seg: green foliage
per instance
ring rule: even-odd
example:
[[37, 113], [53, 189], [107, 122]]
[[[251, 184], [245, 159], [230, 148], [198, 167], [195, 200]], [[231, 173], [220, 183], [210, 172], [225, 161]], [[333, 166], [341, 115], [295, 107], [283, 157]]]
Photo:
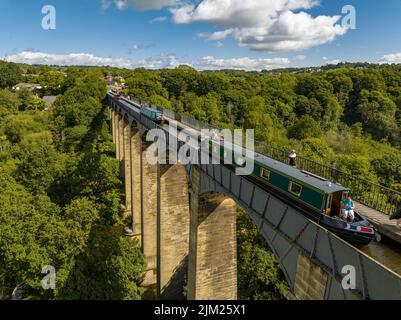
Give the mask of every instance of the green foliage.
[[30, 134], [37, 133], [47, 130], [48, 120], [45, 114], [25, 112], [13, 115], [6, 116], [0, 124], [0, 129], [11, 143], [17, 144]]
[[288, 289], [286, 283], [285, 278], [279, 267], [277, 260], [274, 254], [269, 248], [266, 242], [259, 232], [251, 219], [243, 209], [238, 208], [237, 213], [237, 243], [238, 251], [237, 255], [238, 259], [238, 294], [240, 299], [265, 300], [275, 300], [284, 299], [284, 295]]
[[66, 80], [66, 76], [62, 73], [58, 71], [55, 71], [51, 70], [46, 72], [41, 73], [39, 77], [38, 78], [39, 84], [44, 88], [43, 90], [46, 96], [47, 95], [56, 95], [61, 93], [63, 87]]
[[53, 145], [40, 144], [33, 148], [25, 155], [17, 169], [17, 178], [19, 182], [25, 186], [34, 194], [46, 192], [55, 180], [59, 178], [64, 170], [64, 156], [57, 153]]
[[[136, 242], [121, 236], [121, 226], [111, 226], [119, 222], [120, 206], [123, 193], [117, 162], [112, 154], [111, 139], [102, 102], [106, 93], [106, 86], [101, 71], [94, 69], [69, 68], [68, 78], [54, 68], [42, 67], [30, 71], [40, 73], [40, 81], [50, 93], [61, 93], [52, 110], [45, 110], [40, 98], [25, 89], [16, 94], [6, 90], [0, 90], [0, 212], [0, 291], [2, 299], [71, 299], [77, 297], [84, 299], [106, 298], [111, 299], [141, 299], [142, 290], [136, 285], [144, 267], [144, 258]], [[57, 279], [56, 289], [46, 291], [41, 287], [42, 269], [46, 265], [55, 266]], [[110, 233], [113, 228], [120, 231]]]
[[170, 101], [167, 99], [161, 96], [156, 94], [151, 94], [153, 95], [149, 96], [148, 102], [154, 105], [167, 109], [171, 110], [172, 109], [172, 105]]
[[7, 88], [11, 87], [16, 84], [22, 80], [22, 72], [19, 66], [13, 63], [3, 62], [5, 61], [0, 61], [0, 88]]
[[1, 90], [0, 88], [0, 117], [4, 117], [4, 116], [12, 114], [16, 114], [18, 112], [19, 104], [20, 106], [20, 101], [17, 95], [7, 90]]
[[[185, 114], [213, 125], [228, 128], [255, 128], [256, 150], [263, 151], [264, 143], [286, 149], [296, 149], [298, 153], [316, 161], [334, 166], [343, 171], [399, 189], [401, 184], [400, 154], [401, 140], [401, 68], [397, 66], [384, 66], [361, 64], [340, 64], [337, 69], [311, 74], [292, 69], [275, 72], [212, 71], [199, 72], [188, 66], [180, 66], [175, 69], [152, 71], [141, 68], [134, 70], [111, 68], [86, 68], [74, 67], [62, 68], [23, 66], [0, 62], [0, 207], [0, 288], [8, 300], [15, 292], [25, 299], [139, 299], [142, 292], [137, 283], [144, 267], [144, 260], [137, 243], [127, 238], [121, 238], [120, 210], [124, 192], [117, 162], [102, 102], [106, 93], [105, 75], [125, 76], [129, 94], [153, 104]], [[244, 299], [282, 299], [287, 289], [283, 275], [274, 256], [247, 215], [240, 211], [238, 215], [238, 274], [239, 296]], [[37, 93], [24, 90], [14, 93], [6, 89], [22, 80], [41, 83], [45, 88], [38, 94], [59, 95], [51, 111], [47, 110]], [[40, 288], [41, 270], [44, 264], [56, 265], [58, 283], [56, 291], [45, 292]], [[357, 70], [355, 66], [366, 69]]]
[[395, 116], [397, 107], [391, 99], [384, 94], [378, 91], [372, 91], [362, 90], [360, 93], [359, 102], [357, 108], [361, 116], [365, 131], [371, 133], [374, 138], [381, 139], [388, 138], [392, 140], [397, 140], [399, 133], [399, 128], [395, 120]]
[[153, 94], [155, 94], [163, 97], [167, 97], [167, 91], [163, 87], [160, 80], [159, 76], [155, 73], [142, 68], [135, 70], [130, 77], [126, 80], [126, 84], [129, 88], [129, 94], [134, 96], [140, 99], [145, 100], [149, 98]]
[[348, 173], [359, 176], [371, 181], [376, 181], [377, 179], [372, 169], [369, 161], [366, 157], [356, 154], [349, 154], [345, 155], [338, 155], [336, 158], [336, 168], [343, 172]]
[[[83, 197], [87, 198], [96, 203], [102, 216], [109, 225], [119, 221], [121, 198], [122, 200], [122, 183], [119, 177], [119, 172], [118, 161], [105, 155], [94, 153], [85, 153], [76, 164], [71, 167], [65, 172], [63, 177], [59, 179], [59, 184], [53, 186], [53, 198], [59, 203], [63, 204], [67, 203], [73, 199]], [[62, 190], [66, 190], [68, 194], [61, 194]]]
[[42, 99], [41, 99], [33, 94], [30, 90], [23, 88], [18, 91], [18, 97], [20, 100], [19, 110], [21, 111], [28, 110], [43, 110], [47, 107], [46, 106]]
[[401, 153], [395, 150], [393, 150], [387, 154], [382, 155], [381, 157], [373, 161], [372, 164], [375, 170], [385, 183], [389, 185], [401, 184]]
[[322, 135], [322, 131], [319, 125], [311, 116], [307, 115], [303, 115], [293, 126], [289, 128], [288, 135], [291, 138], [301, 140], [309, 138], [316, 138], [321, 136]]
[[93, 231], [92, 236], [85, 251], [76, 259], [76, 264], [67, 284], [63, 289], [61, 296], [63, 299], [102, 300], [139, 300], [144, 290], [138, 286], [138, 279], [144, 271], [145, 263], [144, 257], [141, 253], [138, 242], [127, 238], [122, 238], [120, 235], [121, 229], [118, 233], [112, 232], [111, 228], [98, 228]]
[[18, 288], [22, 290], [24, 298], [50, 298], [54, 293], [44, 291], [41, 286], [41, 280], [43, 276], [41, 273], [43, 266], [50, 265], [55, 266], [58, 272], [57, 282], [61, 287], [65, 279], [62, 275], [68, 272], [71, 257], [80, 251], [74, 244], [81, 240], [67, 228], [67, 222], [60, 219], [58, 207], [50, 202], [46, 196], [34, 197], [23, 187], [19, 185], [9, 176], [0, 172], [0, 182], [2, 189], [0, 196], [0, 262], [0, 276], [3, 280], [2, 285], [5, 297], [11, 298], [14, 291]]
[[325, 139], [315, 138], [306, 138], [301, 141], [300, 151], [301, 151], [303, 156], [307, 158], [321, 163], [325, 161], [325, 159], [332, 159], [334, 156], [334, 152]]

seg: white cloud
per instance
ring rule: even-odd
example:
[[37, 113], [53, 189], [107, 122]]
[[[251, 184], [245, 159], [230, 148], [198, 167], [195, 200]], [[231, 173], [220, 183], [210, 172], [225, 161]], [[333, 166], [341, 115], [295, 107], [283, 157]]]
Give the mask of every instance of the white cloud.
[[382, 57], [379, 61], [379, 63], [386, 64], [400, 64], [401, 62], [401, 53], [395, 53], [393, 54], [387, 54]]
[[297, 61], [304, 61], [307, 57], [304, 55], [298, 55], [292, 58], [294, 59], [292, 60]]
[[322, 16], [314, 17], [303, 11], [295, 12], [291, 10], [309, 9], [319, 4], [318, 0], [243, 0], [201, 0], [197, 6], [189, 3], [178, 5], [170, 9], [173, 16], [173, 21], [178, 24], [186, 24], [196, 22], [206, 22], [224, 28], [212, 34], [200, 33], [205, 39], [219, 41], [231, 35], [239, 42], [240, 46], [248, 46], [254, 50], [273, 51], [280, 51], [301, 50], [333, 41], [337, 37], [346, 33], [349, 29], [337, 23], [341, 16]]
[[149, 23], [150, 24], [152, 24], [162, 22], [167, 20], [169, 19], [165, 16], [158, 16], [160, 17], [156, 17], [150, 20]]
[[105, 57], [99, 57], [92, 54], [84, 53], [56, 54], [51, 54], [40, 52], [24, 51], [19, 53], [11, 55], [6, 56], [5, 59], [7, 61], [20, 63], [33, 64], [59, 65], [68, 66], [72, 66], [76, 65], [83, 66], [113, 66], [121, 68], [130, 68], [132, 63], [128, 59]]
[[121, 68], [131, 68], [144, 67], [150, 69], [174, 68], [183, 64], [189, 65], [199, 70], [211, 70], [230, 69], [245, 70], [247, 71], [279, 68], [288, 66], [291, 61], [287, 58], [251, 58], [247, 57], [222, 59], [211, 56], [206, 56], [199, 59], [186, 61], [179, 59], [173, 54], [162, 54], [158, 56], [139, 60], [134, 60], [119, 58], [101, 57], [86, 53], [54, 54], [39, 52], [24, 51], [19, 53], [4, 57], [6, 61], [29, 64], [71, 66], [111, 66]]
[[234, 32], [234, 29], [227, 29], [227, 30], [215, 32], [213, 33], [198, 33], [197, 36], [201, 38], [204, 38], [209, 41], [217, 41], [222, 40], [226, 38]]
[[157, 10], [163, 8], [163, 7], [171, 5], [177, 2], [177, 0], [114, 0], [114, 4], [118, 9], [123, 10], [128, 8], [132, 8], [140, 10]]
[[135, 61], [132, 62], [132, 67], [130, 68], [144, 67], [148, 69], [156, 69], [173, 68], [177, 67], [181, 64], [187, 64], [185, 63], [181, 63], [174, 54], [162, 54], [162, 55], [155, 57], [150, 57], [148, 58]]
[[158, 57], [153, 57], [133, 62], [133, 67], [140, 67], [142, 66], [146, 68], [151, 69], [174, 68], [180, 65], [188, 65], [193, 67], [198, 70], [212, 70], [231, 69], [251, 71], [259, 71], [265, 69], [267, 70], [277, 68], [286, 67], [291, 62], [286, 58], [265, 58], [253, 59], [248, 57], [223, 59], [221, 58], [216, 58], [212, 56], [205, 56], [199, 59], [186, 61], [180, 60], [174, 55], [170, 54], [171, 55], [162, 55]]
[[216, 58], [212, 56], [206, 56], [194, 62], [193, 66], [200, 70], [210, 70], [231, 69], [244, 70], [249, 71], [254, 70], [259, 71], [264, 69], [268, 70], [287, 66], [291, 62], [286, 58], [260, 58], [254, 59], [247, 57], [238, 58], [222, 59]]
[[340, 63], [342, 61], [339, 59], [334, 59], [330, 60], [327, 60], [327, 64], [334, 65], [336, 65]]

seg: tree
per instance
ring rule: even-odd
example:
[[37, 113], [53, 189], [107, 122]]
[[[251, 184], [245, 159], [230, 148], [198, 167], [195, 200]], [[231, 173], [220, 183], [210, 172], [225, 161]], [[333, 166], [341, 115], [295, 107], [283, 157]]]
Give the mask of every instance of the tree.
[[243, 209], [238, 208], [237, 213], [237, 233], [238, 267], [238, 294], [240, 299], [267, 300], [274, 300], [283, 299], [287, 289], [285, 278], [278, 265], [276, 257], [267, 245], [266, 241], [260, 234], [251, 219]]
[[138, 243], [113, 232], [108, 228], [100, 227], [93, 231], [87, 250], [76, 259], [76, 264], [73, 272], [68, 282], [61, 292], [62, 299], [87, 300], [140, 300], [143, 292], [138, 283], [145, 266], [145, 260]]
[[172, 109], [172, 105], [170, 101], [163, 97], [156, 94], [154, 94], [149, 97], [148, 102], [154, 105], [167, 109], [171, 110]]
[[17, 95], [13, 93], [8, 90], [1, 90], [0, 88], [0, 118], [7, 116], [5, 115], [16, 114], [18, 111], [18, 109], [20, 105], [20, 101]]
[[374, 172], [368, 159], [362, 155], [356, 154], [348, 154], [344, 155], [336, 155], [336, 168], [341, 171], [352, 174], [356, 176], [362, 177], [368, 180], [376, 182], [377, 178]]
[[0, 88], [9, 88], [16, 84], [22, 80], [22, 76], [21, 74], [22, 72], [19, 66], [13, 63], [3, 62], [5, 61], [0, 61]]
[[385, 138], [394, 139], [398, 138], [399, 132], [398, 126], [395, 120], [395, 116], [397, 107], [391, 99], [384, 94], [378, 91], [372, 91], [362, 90], [359, 99], [357, 109], [359, 111], [365, 131], [370, 133], [377, 139], [383, 139]]
[[61, 205], [67, 204], [74, 199], [84, 197], [95, 203], [105, 224], [112, 224], [119, 222], [120, 210], [120, 205], [123, 193], [122, 189], [123, 185], [119, 175], [119, 165], [117, 160], [102, 154], [90, 152], [86, 152], [71, 164], [67, 166], [62, 176], [51, 188], [51, 195], [53, 200]]
[[302, 150], [300, 150], [303, 156], [309, 159], [322, 163], [327, 163], [328, 160], [333, 158], [334, 154], [333, 150], [331, 148], [325, 139], [317, 138], [306, 138], [301, 141], [301, 146]]
[[29, 151], [27, 155], [23, 159], [21, 163], [18, 167], [17, 174], [18, 180], [34, 194], [46, 192], [53, 182], [61, 176], [64, 170], [64, 156], [58, 154], [53, 145], [41, 144]]
[[65, 207], [64, 214], [64, 218], [77, 222], [81, 227], [86, 236], [89, 237], [91, 229], [95, 221], [99, 220], [99, 213], [96, 207], [96, 205], [87, 198], [83, 197], [84, 198], [79, 198], [72, 201], [69, 205]]
[[186, 65], [182, 65], [172, 70], [171, 69], [163, 70], [160, 74], [161, 79], [163, 87], [167, 89], [169, 97], [177, 99], [181, 96], [185, 95], [188, 92], [197, 92], [198, 86], [201, 76], [197, 70]]
[[[21, 295], [21, 298], [32, 299], [47, 299], [57, 297], [57, 291], [67, 278], [72, 259], [80, 250], [75, 246], [76, 242], [83, 242], [60, 218], [59, 213], [60, 209], [56, 205], [52, 204], [46, 196], [34, 197], [23, 187], [16, 183], [14, 179], [0, 171], [0, 182], [2, 189], [0, 196], [0, 276], [2, 280], [0, 287], [3, 292], [3, 298], [10, 299], [13, 295]], [[57, 274], [57, 285], [56, 290], [44, 291], [41, 285], [41, 281], [43, 277], [42, 268], [47, 265], [55, 266]]]
[[333, 87], [333, 91], [343, 108], [347, 107], [353, 88], [353, 83], [352, 79], [348, 75], [347, 71], [342, 69], [338, 69], [340, 70], [335, 70], [327, 72], [326, 79], [331, 83]]
[[46, 94], [51, 95], [55, 95], [60, 94], [63, 86], [66, 80], [66, 78], [64, 74], [58, 71], [51, 70], [40, 74], [38, 78], [39, 84], [44, 88], [43, 90]]
[[301, 140], [309, 138], [316, 138], [322, 135], [322, 131], [319, 125], [312, 117], [308, 115], [304, 115], [289, 129], [288, 134], [289, 137]]
[[[46, 116], [42, 114], [36, 113], [24, 112], [13, 115], [10, 115], [4, 118], [4, 122], [1, 127], [1, 129], [7, 137], [9, 141], [15, 144], [19, 143], [26, 137], [30, 134], [37, 133], [47, 130], [46, 124], [47, 120]], [[50, 140], [51, 143], [51, 137]]]
[[401, 156], [399, 150], [394, 150], [383, 155], [377, 159], [372, 162], [372, 166], [373, 166], [376, 172], [381, 178], [382, 181], [389, 185], [397, 184], [401, 184]]
[[160, 77], [155, 73], [142, 68], [134, 70], [131, 76], [127, 79], [126, 84], [129, 88], [129, 94], [137, 98], [144, 100], [148, 99], [151, 95], [155, 94], [164, 97], [168, 97], [167, 91], [162, 85]]

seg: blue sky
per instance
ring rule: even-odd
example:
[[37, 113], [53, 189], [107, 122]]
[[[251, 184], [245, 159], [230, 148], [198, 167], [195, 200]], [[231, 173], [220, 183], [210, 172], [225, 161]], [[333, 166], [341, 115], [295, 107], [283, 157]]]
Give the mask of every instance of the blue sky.
[[[401, 22], [399, 16], [401, 9], [401, 0], [375, 1], [371, 0], [201, 0], [30, 0], [0, 0], [0, 58], [15, 62], [101, 65], [105, 64], [130, 67], [144, 66], [151, 68], [174, 67], [182, 63], [190, 64], [199, 69], [231, 68], [253, 70], [292, 66], [313, 66], [340, 61], [359, 61], [401, 63]], [[53, 5], [56, 9], [56, 30], [44, 30], [41, 25], [43, 15], [41, 11], [44, 5]], [[353, 5], [356, 10], [356, 29], [352, 30], [341, 24], [341, 12], [344, 5]]]

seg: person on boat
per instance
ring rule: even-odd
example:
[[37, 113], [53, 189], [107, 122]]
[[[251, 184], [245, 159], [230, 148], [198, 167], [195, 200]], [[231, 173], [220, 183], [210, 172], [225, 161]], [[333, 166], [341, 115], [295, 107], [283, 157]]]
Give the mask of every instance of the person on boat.
[[353, 222], [355, 218], [354, 211], [355, 207], [351, 197], [349, 194], [346, 199], [342, 201], [342, 217], [344, 221], [347, 221], [348, 217], [350, 219], [351, 223]]
[[289, 155], [288, 158], [289, 156], [289, 165], [295, 167], [296, 167], [296, 161], [297, 155], [294, 149]]
[[396, 213], [394, 213], [390, 216], [390, 220], [397, 220], [396, 225], [397, 229], [401, 229], [401, 225], [400, 227], [401, 221], [401, 206], [394, 212]]

